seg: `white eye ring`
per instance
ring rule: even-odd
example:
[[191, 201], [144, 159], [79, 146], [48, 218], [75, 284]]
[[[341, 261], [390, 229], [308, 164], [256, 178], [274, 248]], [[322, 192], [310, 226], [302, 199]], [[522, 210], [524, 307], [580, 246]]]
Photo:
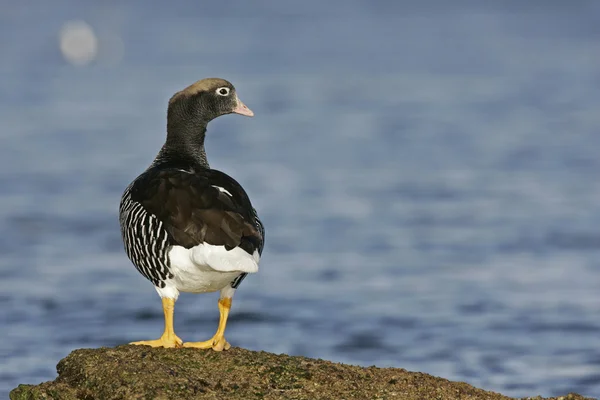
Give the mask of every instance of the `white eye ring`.
[[228, 96], [230, 93], [230, 88], [226, 87], [221, 87], [216, 90], [216, 93], [221, 96]]

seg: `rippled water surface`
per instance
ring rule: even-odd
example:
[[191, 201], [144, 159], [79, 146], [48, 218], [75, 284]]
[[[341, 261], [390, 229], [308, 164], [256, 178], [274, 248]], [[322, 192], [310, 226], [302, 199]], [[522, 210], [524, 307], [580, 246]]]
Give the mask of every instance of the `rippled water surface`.
[[[256, 118], [226, 116], [209, 125], [208, 152], [211, 165], [232, 175], [246, 187], [268, 231], [260, 273], [245, 279], [235, 297], [227, 338], [234, 346], [315, 357], [356, 364], [400, 367], [462, 381], [513, 396], [564, 394], [571, 391], [600, 396], [600, 155], [600, 6], [594, 1], [475, 2], [429, 3], [346, 1], [285, 3], [265, 1], [214, 4], [189, 1], [148, 5], [144, 2], [73, 2], [1, 3], [0, 8], [0, 222], [0, 395], [20, 384], [54, 379], [56, 362], [75, 348], [108, 346], [157, 337], [163, 327], [159, 296], [126, 259], [118, 231], [117, 208], [122, 189], [149, 164], [164, 140], [166, 103], [171, 93], [204, 76], [230, 78]], [[213, 334], [217, 321], [216, 295], [183, 295], [176, 305], [176, 330], [186, 340], [203, 340]], [[97, 37], [97, 59], [82, 67], [68, 63], [60, 52], [58, 36], [63, 27], [71, 20], [85, 20]]]

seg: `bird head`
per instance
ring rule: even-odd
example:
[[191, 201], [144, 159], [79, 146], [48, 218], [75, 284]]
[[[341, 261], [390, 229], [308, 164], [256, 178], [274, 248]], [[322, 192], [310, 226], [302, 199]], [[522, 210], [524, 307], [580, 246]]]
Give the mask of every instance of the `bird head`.
[[176, 114], [179, 118], [194, 119], [194, 120], [201, 119], [207, 123], [213, 119], [226, 114], [235, 113], [246, 116], [251, 117], [255, 114], [239, 99], [234, 86], [229, 82], [223, 79], [217, 78], [208, 78], [196, 82], [184, 89], [174, 94], [169, 102], [169, 115]]

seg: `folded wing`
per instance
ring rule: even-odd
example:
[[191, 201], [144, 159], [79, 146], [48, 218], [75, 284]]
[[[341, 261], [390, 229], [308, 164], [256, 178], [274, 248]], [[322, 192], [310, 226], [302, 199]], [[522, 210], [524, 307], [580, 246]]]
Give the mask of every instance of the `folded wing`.
[[161, 221], [168, 233], [169, 244], [189, 249], [189, 259], [199, 267], [206, 266], [219, 271], [232, 271], [255, 272], [258, 268], [258, 261], [264, 241], [262, 225], [245, 191], [234, 179], [223, 173], [215, 170], [203, 170], [199, 172], [190, 172], [176, 168], [150, 170], [144, 175], [143, 182], [136, 182], [131, 189], [132, 199], [140, 203], [146, 211]]

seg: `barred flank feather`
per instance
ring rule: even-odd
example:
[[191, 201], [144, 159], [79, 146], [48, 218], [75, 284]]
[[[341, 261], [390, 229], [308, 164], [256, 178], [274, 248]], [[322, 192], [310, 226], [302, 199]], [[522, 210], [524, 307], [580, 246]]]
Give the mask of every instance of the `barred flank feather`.
[[131, 200], [131, 190], [133, 183], [125, 190], [120, 205], [120, 223], [122, 236], [126, 253], [139, 272], [156, 286], [161, 288], [165, 287], [165, 279], [174, 277], [170, 271], [170, 264], [168, 254], [170, 247], [168, 232], [163, 228], [163, 223], [144, 209], [141, 204]]

